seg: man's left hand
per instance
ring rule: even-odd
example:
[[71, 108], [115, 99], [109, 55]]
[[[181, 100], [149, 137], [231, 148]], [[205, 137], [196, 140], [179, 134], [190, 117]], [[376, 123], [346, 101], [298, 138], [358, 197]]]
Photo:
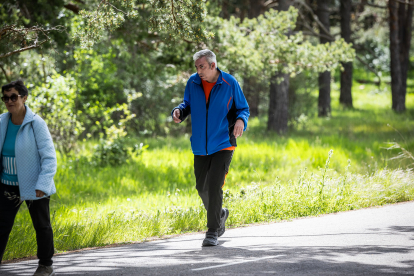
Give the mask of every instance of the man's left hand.
[[45, 194], [43, 191], [37, 190], [36, 191], [36, 197], [43, 197]]
[[244, 121], [240, 119], [239, 118], [236, 122], [235, 126], [234, 127], [233, 136], [234, 134], [235, 138], [237, 138], [243, 135], [244, 123]]

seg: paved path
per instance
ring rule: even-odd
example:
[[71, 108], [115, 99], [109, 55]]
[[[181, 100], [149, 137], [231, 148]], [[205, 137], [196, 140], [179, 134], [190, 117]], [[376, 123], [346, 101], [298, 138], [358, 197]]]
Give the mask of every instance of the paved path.
[[[186, 235], [174, 238], [124, 246], [92, 250], [62, 255], [55, 257], [55, 268], [58, 275], [374, 275], [414, 275], [414, 201], [382, 207], [366, 209], [278, 223], [234, 229], [230, 229], [221, 237], [219, 246], [206, 248], [200, 247], [204, 234]], [[3, 265], [0, 269], [0, 275], [31, 275], [36, 267], [36, 261], [25, 261], [19, 263]]]

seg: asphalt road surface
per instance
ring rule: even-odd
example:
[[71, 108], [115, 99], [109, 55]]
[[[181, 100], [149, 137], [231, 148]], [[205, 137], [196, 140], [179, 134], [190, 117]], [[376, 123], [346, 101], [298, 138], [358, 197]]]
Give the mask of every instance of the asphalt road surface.
[[[57, 275], [295, 275], [410, 275], [414, 275], [414, 201], [405, 203], [327, 215], [319, 217], [299, 219], [291, 221], [233, 229], [228, 229], [220, 239], [219, 247], [201, 247], [204, 234], [197, 233], [173, 238], [123, 246], [82, 251], [55, 256], [54, 265]], [[0, 265], [0, 275], [32, 275], [38, 265], [36, 260]]]

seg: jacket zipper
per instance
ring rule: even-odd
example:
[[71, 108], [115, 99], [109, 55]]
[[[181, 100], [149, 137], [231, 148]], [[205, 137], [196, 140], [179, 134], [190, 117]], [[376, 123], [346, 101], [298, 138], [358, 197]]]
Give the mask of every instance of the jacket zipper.
[[[208, 112], [210, 100], [210, 97], [214, 88], [217, 84], [218, 83], [216, 83], [211, 90], [206, 104], [206, 146], [205, 144], [206, 151], [206, 155], [208, 155], [207, 142], [208, 144], [208, 137], [207, 133], [208, 127]], [[204, 92], [204, 88], [202, 84], [199, 84], [203, 90], [203, 94]]]
[[[23, 125], [23, 122], [19, 129], [16, 135], [15, 142], [15, 156], [16, 170], [16, 174], [18, 179], [19, 179], [18, 175], [17, 166], [18, 168], [18, 163], [17, 161], [18, 159], [16, 155], [16, 148], [18, 135], [19, 135], [22, 129]], [[20, 187], [21, 187], [20, 182], [18, 186], [19, 188], [20, 196], [20, 200], [22, 200], [22, 193]], [[27, 123], [26, 121], [26, 123], [25, 126]]]
[[210, 100], [210, 96], [212, 91], [210, 91], [210, 92], [207, 103], [206, 104], [206, 155], [208, 155], [207, 142], [208, 144], [208, 137], [207, 133], [208, 129], [208, 112]]

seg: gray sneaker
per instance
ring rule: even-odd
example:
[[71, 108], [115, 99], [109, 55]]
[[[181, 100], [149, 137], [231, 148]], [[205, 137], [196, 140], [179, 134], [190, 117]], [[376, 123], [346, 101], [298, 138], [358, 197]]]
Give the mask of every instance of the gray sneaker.
[[53, 266], [49, 266], [39, 265], [36, 271], [33, 276], [50, 276], [55, 275], [55, 270], [54, 272]]
[[217, 241], [218, 235], [218, 233], [216, 232], [206, 232], [206, 237], [203, 241], [202, 245], [205, 246], [214, 246], [218, 245], [218, 239]]
[[229, 215], [229, 210], [227, 208], [223, 208], [222, 211], [220, 222], [221, 227], [218, 230], [218, 237], [220, 237], [224, 234], [225, 230], [225, 223]]

